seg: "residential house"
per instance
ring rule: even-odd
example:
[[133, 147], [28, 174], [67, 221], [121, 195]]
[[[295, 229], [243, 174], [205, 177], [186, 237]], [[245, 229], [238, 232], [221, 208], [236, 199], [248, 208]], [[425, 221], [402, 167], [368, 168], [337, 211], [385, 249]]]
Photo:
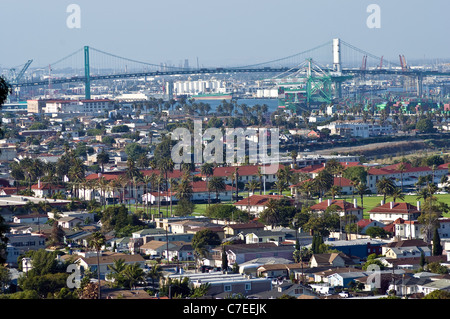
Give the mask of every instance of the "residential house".
[[245, 234], [240, 234], [239, 237], [243, 240], [244, 240], [246, 244], [257, 243], [277, 242], [282, 243], [286, 238], [286, 233], [280, 231], [264, 230], [260, 230], [258, 231], [250, 232], [244, 235]]
[[[6, 233], [5, 237], [9, 240], [7, 244], [13, 247], [12, 249], [19, 251], [20, 255], [30, 250], [34, 250], [45, 249], [45, 237], [41, 235], [27, 234], [18, 234]], [[9, 259], [8, 262], [12, 262]], [[10, 256], [10, 258], [14, 255]]]
[[[321, 283], [322, 282], [328, 284], [328, 280], [329, 276], [330, 276], [337, 273], [356, 272], [360, 271], [362, 270], [357, 268], [351, 267], [314, 267], [313, 272], [311, 277], [312, 281]], [[319, 269], [314, 269], [317, 268]]]
[[244, 234], [255, 231], [264, 230], [265, 224], [254, 221], [250, 221], [252, 222], [244, 223], [229, 224], [225, 226], [224, 227], [224, 232], [226, 237], [231, 237], [236, 236], [239, 234]]
[[358, 205], [355, 197], [353, 204], [348, 202], [344, 200], [336, 200], [328, 199], [325, 201], [320, 201], [319, 203], [312, 205], [309, 209], [313, 212], [320, 213], [324, 213], [329, 207], [333, 206], [336, 208], [336, 212], [342, 217], [347, 216], [355, 216], [357, 222], [363, 218], [363, 208]]
[[423, 293], [425, 296], [432, 292], [436, 291], [437, 290], [442, 290], [448, 292], [450, 292], [450, 279], [441, 279], [433, 281], [418, 286], [417, 292], [419, 293]]
[[[386, 267], [391, 268], [395, 268], [413, 270], [417, 270], [421, 268], [421, 260], [422, 262], [421, 256], [414, 256], [416, 257], [394, 258], [389, 258], [381, 257], [380, 260]], [[426, 262], [429, 263], [436, 262], [443, 263], [447, 262], [447, 256], [443, 255], [437, 256], [426, 256]]]
[[[224, 247], [227, 255], [228, 265], [233, 266], [236, 262], [238, 265], [257, 258], [270, 257], [278, 257], [287, 259], [293, 261], [293, 253], [295, 249], [294, 245], [284, 245], [271, 242], [269, 243], [245, 244], [224, 245]], [[222, 261], [222, 247], [212, 249], [212, 259], [211, 263], [215, 263], [211, 266], [221, 267]]]
[[79, 225], [81, 225], [85, 222], [79, 218], [75, 217], [63, 217], [55, 221], [59, 224], [57, 225], [60, 226], [63, 228], [67, 229], [71, 229]]
[[152, 240], [148, 242], [139, 247], [140, 253], [146, 255], [152, 256], [154, 258], [163, 258], [166, 254], [167, 256], [167, 249], [171, 249], [171, 248], [175, 247], [175, 244], [161, 241]]
[[428, 243], [422, 240], [418, 239], [409, 239], [405, 240], [395, 240], [388, 243], [382, 246], [382, 255], [386, 255], [388, 249], [393, 248], [408, 248], [423, 247], [427, 247], [431, 250], [431, 245]]
[[[235, 294], [241, 294], [248, 296], [271, 290], [272, 288], [272, 281], [267, 278], [253, 277], [245, 275], [219, 272], [210, 272], [208, 273], [195, 273], [189, 274], [187, 273], [183, 274], [183, 278], [188, 278], [190, 284], [195, 288], [199, 287], [203, 284], [208, 284], [209, 288], [205, 296], [211, 298], [220, 298], [222, 299]], [[179, 279], [180, 275], [176, 274], [177, 275], [170, 275], [169, 278], [174, 278]]]
[[425, 247], [393, 247], [386, 250], [385, 255], [386, 259], [406, 258], [424, 255], [425, 257], [430, 256], [431, 256], [431, 249], [428, 247], [423, 246]]
[[[283, 169], [285, 167], [281, 165], [252, 165], [232, 166], [228, 166], [218, 167], [214, 168], [213, 176], [218, 177], [224, 178], [226, 184], [235, 184], [235, 179], [231, 180], [233, 175], [237, 169], [237, 181], [243, 183], [247, 183], [252, 180], [260, 181], [260, 177], [262, 180], [262, 184], [261, 186], [264, 190], [264, 182], [272, 183], [277, 181], [277, 173], [279, 168]], [[263, 175], [262, 177], [258, 176], [260, 171]], [[199, 175], [205, 178], [206, 176]]]
[[365, 275], [363, 271], [356, 271], [352, 272], [348, 272], [334, 273], [328, 276], [328, 282], [331, 287], [348, 287], [351, 282], [356, 281], [354, 280], [363, 276], [361, 275]]
[[294, 297], [298, 299], [319, 299], [318, 294], [309, 287], [299, 284], [293, 283], [289, 281], [284, 281], [283, 283], [278, 285], [274, 285], [271, 290], [255, 294], [249, 296], [249, 298], [256, 299], [276, 299], [285, 296]]
[[416, 220], [410, 220], [412, 221], [405, 220], [401, 218], [397, 218], [393, 223], [394, 227], [394, 234], [396, 238], [403, 239], [418, 239], [423, 238], [423, 232], [422, 234], [423, 225]]
[[108, 266], [113, 266], [117, 260], [123, 260], [125, 265], [129, 265], [138, 264], [143, 269], [145, 265], [145, 260], [141, 255], [137, 254], [132, 255], [119, 253], [103, 253], [100, 257], [98, 261], [97, 256], [93, 256], [89, 257], [80, 256], [75, 262], [79, 267], [82, 273], [87, 269], [90, 269], [92, 272], [97, 273], [97, 266], [99, 262], [100, 268], [100, 278], [104, 279], [106, 275], [111, 271]]
[[375, 220], [369, 219], [362, 219], [357, 222], [357, 226], [361, 234], [366, 234], [367, 229], [368, 229], [371, 227], [378, 227], [382, 228], [386, 226], [385, 224]]
[[13, 221], [14, 223], [23, 224], [43, 224], [47, 222], [48, 218], [47, 214], [38, 214], [34, 213], [32, 214], [22, 215], [18, 215], [14, 216]]
[[196, 202], [205, 202], [213, 200], [216, 201], [230, 201], [232, 198], [232, 194], [234, 190], [232, 186], [225, 184], [225, 189], [216, 193], [215, 190], [209, 190], [207, 181], [194, 181], [192, 184], [192, 196], [191, 201]]
[[385, 203], [381, 202], [381, 205], [372, 209], [368, 212], [369, 214], [369, 218], [386, 224], [393, 222], [399, 218], [409, 221], [417, 220], [421, 213], [420, 210], [420, 204], [418, 201], [418, 206], [415, 206], [409, 203], [403, 202], [391, 202]]
[[281, 277], [289, 279], [292, 272], [293, 275], [295, 271], [299, 271], [303, 268], [307, 268], [307, 266], [300, 263], [290, 263], [288, 264], [269, 264], [263, 265], [257, 268], [257, 276], [260, 277], [267, 277], [274, 278]]
[[272, 200], [288, 199], [293, 203], [294, 201], [290, 198], [286, 196], [282, 195], [259, 195], [253, 194], [246, 198], [242, 199], [238, 201], [233, 204], [239, 209], [243, 211], [246, 211], [253, 215], [257, 217], [265, 210], [269, 201]]
[[396, 295], [400, 297], [407, 296], [419, 293], [422, 293], [422, 289], [419, 288], [434, 281], [429, 277], [417, 277], [410, 274], [405, 273], [400, 278], [396, 278], [389, 286], [388, 290], [396, 290]]
[[194, 259], [194, 250], [191, 244], [186, 242], [171, 242], [174, 246], [170, 247], [168, 251], [169, 260], [188, 261], [193, 261]]
[[349, 266], [354, 264], [353, 260], [348, 256], [342, 253], [324, 253], [322, 254], [313, 254], [310, 261], [310, 266], [311, 268], [327, 266], [330, 267], [344, 267]]
[[275, 257], [264, 257], [260, 258], [256, 258], [240, 264], [239, 267], [239, 273], [248, 275], [257, 276], [257, 271], [259, 267], [266, 265], [279, 264], [284, 264], [282, 265], [293, 263], [293, 262], [294, 261], [283, 258]]
[[420, 176], [430, 176], [434, 177], [434, 181], [437, 185], [440, 181], [443, 175], [448, 175], [448, 169], [442, 166], [438, 166], [437, 168], [429, 167], [414, 167], [409, 163], [403, 163], [405, 169], [401, 170], [400, 167], [401, 163], [391, 165], [382, 167], [381, 168], [373, 167], [368, 170], [367, 183], [366, 183], [373, 193], [377, 192], [376, 184], [380, 179], [385, 178], [394, 180], [396, 185], [400, 187], [403, 183], [404, 188], [414, 188]]
[[348, 240], [327, 240], [323, 243], [330, 246], [332, 250], [333, 249], [340, 251], [348, 256], [362, 258], [366, 258], [372, 254], [380, 255], [382, 251], [382, 246], [386, 244], [386, 241], [377, 239], [359, 238], [360, 239]]
[[66, 190], [65, 186], [59, 185], [55, 185], [51, 183], [47, 183], [41, 182], [39, 179], [38, 183], [31, 186], [31, 190], [34, 192], [34, 196], [40, 198], [50, 198], [54, 195], [60, 193], [61, 193], [65, 194]]

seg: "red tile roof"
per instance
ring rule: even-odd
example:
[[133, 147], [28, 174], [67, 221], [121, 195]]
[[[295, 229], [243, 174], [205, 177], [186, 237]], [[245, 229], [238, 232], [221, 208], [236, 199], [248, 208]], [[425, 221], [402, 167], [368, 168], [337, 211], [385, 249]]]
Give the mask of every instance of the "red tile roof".
[[[336, 205], [342, 209], [346, 211], [350, 210], [354, 210], [355, 208], [353, 204], [348, 202], [344, 200], [330, 200], [330, 205], [329, 205], [328, 200], [325, 200], [320, 203], [311, 206], [310, 209], [313, 210], [325, 211], [329, 206], [333, 205]], [[357, 209], [363, 209], [363, 208], [357, 205]]]
[[389, 202], [382, 205], [374, 208], [369, 211], [369, 213], [390, 213], [388, 214], [397, 213], [397, 214], [401, 213], [405, 214], [406, 213], [411, 214], [416, 213], [420, 213], [416, 206], [412, 205], [413, 204], [403, 202], [399, 203], [393, 203], [393, 207], [391, 210], [391, 202]]
[[[262, 165], [246, 165], [242, 166], [237, 166], [215, 167], [213, 175], [219, 177], [230, 177], [232, 173], [234, 173], [236, 168], [238, 168], [238, 175], [241, 176], [256, 176], [258, 173], [258, 167], [261, 167], [261, 172], [264, 173], [264, 166]], [[269, 165], [265, 165], [265, 174], [276, 174], [278, 170], [272, 169], [275, 168]], [[280, 164], [278, 168], [284, 169], [284, 166]]]
[[31, 188], [32, 189], [48, 190], [65, 189], [65, 187], [61, 185], [57, 185], [49, 183], [41, 183], [41, 185], [37, 184], [32, 185]]
[[[192, 183], [193, 193], [209, 192], [208, 191], [207, 182], [205, 181], [196, 181]], [[231, 186], [227, 184], [225, 184], [225, 191], [231, 191], [235, 189]], [[214, 191], [215, 190], [211, 191], [214, 192]]]
[[239, 206], [266, 206], [268, 201], [271, 199], [278, 200], [284, 198], [289, 199], [289, 198], [283, 195], [258, 195], [254, 194], [256, 195], [252, 195], [248, 198], [245, 198], [235, 203], [234, 204], [234, 205]]

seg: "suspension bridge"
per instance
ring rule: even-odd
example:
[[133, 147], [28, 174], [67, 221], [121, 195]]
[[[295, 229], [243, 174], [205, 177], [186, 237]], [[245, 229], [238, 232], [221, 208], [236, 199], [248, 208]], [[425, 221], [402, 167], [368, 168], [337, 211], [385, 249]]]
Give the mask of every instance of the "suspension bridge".
[[[24, 74], [30, 66], [32, 59], [24, 64], [20, 72], [8, 79], [13, 88], [44, 86], [67, 83], [84, 83], [86, 100], [91, 98], [91, 81], [107, 80], [182, 75], [205, 75], [235, 73], [269, 73], [275, 76], [283, 75], [296, 74], [304, 67], [305, 59], [322, 65], [321, 70], [338, 86], [345, 80], [353, 77], [371, 75], [401, 75], [415, 78], [417, 82], [417, 95], [422, 96], [424, 78], [430, 76], [450, 76], [450, 72], [441, 72], [437, 70], [426, 70], [409, 67], [404, 56], [399, 55], [399, 62], [390, 61], [358, 48], [340, 39], [334, 39], [317, 46], [289, 56], [281, 58], [249, 65], [238, 66], [200, 67], [193, 68], [169, 65], [164, 63], [156, 64], [123, 57], [91, 47], [86, 46], [44, 67], [30, 69], [32, 76], [24, 79]], [[306, 76], [311, 76], [312, 71], [311, 67], [306, 72]], [[53, 74], [65, 74], [58, 76]], [[37, 76], [33, 75], [41, 73]]]

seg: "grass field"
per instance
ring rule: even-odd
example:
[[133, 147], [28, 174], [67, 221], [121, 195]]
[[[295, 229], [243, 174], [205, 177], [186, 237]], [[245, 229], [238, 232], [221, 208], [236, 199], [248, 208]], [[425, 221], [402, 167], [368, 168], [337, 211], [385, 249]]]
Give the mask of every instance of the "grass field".
[[[366, 195], [364, 198], [364, 218], [369, 218], [368, 211], [369, 211], [380, 204], [384, 196], [370, 195]], [[199, 216], [204, 215], [208, 204], [196, 204], [193, 216], [194, 215]], [[406, 202], [416, 206], [418, 200], [416, 195], [405, 195], [405, 201], [399, 200], [396, 202]], [[439, 194], [435, 195], [438, 199], [438, 200], [447, 204], [450, 206], [450, 194]], [[349, 202], [353, 202], [351, 196], [344, 196], [336, 199], [344, 199]], [[161, 211], [165, 217], [167, 209], [165, 205], [161, 205]], [[134, 212], [135, 208], [133, 204], [129, 206], [131, 212]], [[361, 205], [361, 201], [359, 196], [355, 196], [358, 201], [358, 205]], [[152, 213], [156, 213], [156, 206], [152, 206]], [[143, 210], [142, 205], [138, 205], [137, 210]], [[442, 215], [445, 217], [450, 217], [450, 213], [446, 213]], [[283, 194], [290, 196], [290, 193], [287, 192], [283, 192]], [[386, 203], [390, 201], [389, 196], [386, 200]], [[174, 211], [176, 205], [173, 205], [172, 210]], [[228, 202], [222, 204], [232, 204]], [[242, 196], [246, 197], [247, 193]], [[169, 215], [170, 213], [170, 206], [169, 208]], [[328, 198], [324, 198], [325, 201]], [[421, 201], [423, 204], [423, 198]]]
[[[371, 196], [364, 196], [364, 217], [369, 218], [368, 211], [381, 204], [381, 200], [383, 199], [383, 196], [378, 196], [375, 195]], [[398, 199], [397, 202], [406, 202], [411, 204], [417, 207], [417, 195], [405, 195], [404, 201]], [[436, 196], [440, 202], [444, 202], [450, 206], [450, 194], [439, 194], [434, 196]], [[450, 213], [446, 213], [442, 215], [445, 217], [450, 217]], [[361, 201], [359, 196], [357, 196], [358, 201], [358, 205], [361, 205]], [[352, 202], [351, 197], [347, 197], [346, 200]], [[386, 203], [390, 201], [389, 196], [386, 200]], [[423, 198], [419, 201], [423, 204]]]

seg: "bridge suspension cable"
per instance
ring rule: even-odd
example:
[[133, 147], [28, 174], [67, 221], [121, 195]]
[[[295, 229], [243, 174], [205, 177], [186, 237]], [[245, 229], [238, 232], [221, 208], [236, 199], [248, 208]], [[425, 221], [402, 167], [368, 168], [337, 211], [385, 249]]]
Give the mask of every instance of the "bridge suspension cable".
[[[345, 40], [341, 40], [342, 45], [343, 44], [347, 47], [351, 49], [376, 60], [379, 61], [381, 60], [381, 57], [376, 56], [370, 53], [344, 41]], [[387, 60], [383, 58], [385, 62], [390, 63], [388, 64], [399, 66], [399, 64]]]
[[[128, 58], [123, 57], [110, 53], [94, 48], [90, 47], [90, 49], [97, 52], [108, 56], [126, 61], [144, 65], [146, 65], [160, 68], [162, 66], [157, 64], [146, 62], [140, 61]], [[179, 67], [171, 66], [165, 66], [165, 68], [170, 68], [178, 70], [187, 70], [187, 69]]]
[[332, 42], [333, 41], [329, 41], [325, 43], [310, 49], [306, 50], [302, 52], [291, 55], [283, 58], [279, 58], [274, 60], [263, 62], [255, 64], [237, 67], [234, 67], [234, 69], [249, 68], [251, 68], [269, 64], [276, 63], [281, 61], [295, 58], [306, 54], [311, 52], [322, 48], [326, 46], [329, 46]]

